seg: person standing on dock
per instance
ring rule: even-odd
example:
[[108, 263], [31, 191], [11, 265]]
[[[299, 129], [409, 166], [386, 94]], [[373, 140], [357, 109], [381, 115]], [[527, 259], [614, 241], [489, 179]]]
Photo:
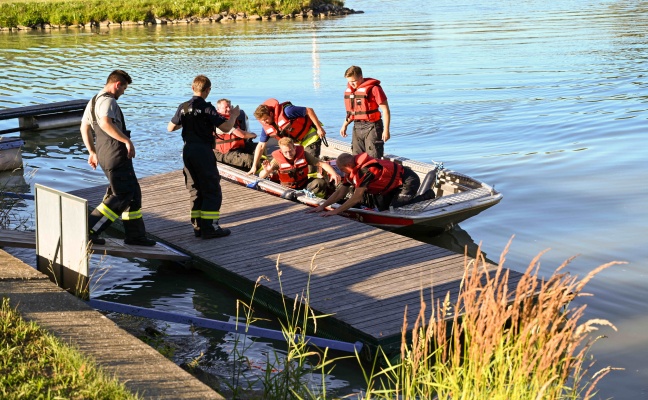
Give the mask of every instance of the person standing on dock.
[[433, 190], [427, 190], [424, 194], [416, 195], [420, 185], [420, 177], [409, 168], [390, 160], [372, 158], [366, 152], [355, 156], [347, 153], [341, 153], [336, 160], [336, 166], [345, 174], [343, 183], [336, 190], [323, 204], [307, 212], [321, 212], [327, 207], [345, 198], [351, 187], [355, 187], [352, 196], [338, 207], [323, 214], [323, 216], [337, 215], [362, 202], [365, 194], [372, 195], [378, 211], [383, 211], [393, 207], [399, 207], [420, 201], [432, 199], [436, 196]]
[[211, 81], [204, 75], [199, 75], [194, 78], [192, 85], [193, 96], [190, 100], [179, 105], [175, 114], [169, 123], [167, 128], [169, 132], [182, 128], [182, 137], [184, 142], [183, 155], [185, 183], [190, 195], [191, 211], [191, 222], [193, 226], [195, 236], [204, 239], [209, 239], [227, 236], [231, 233], [229, 229], [220, 227], [219, 222], [222, 199], [222, 193], [220, 185], [220, 177], [214, 152], [215, 142], [215, 129], [218, 128], [227, 132], [231, 130], [240, 113], [238, 105], [230, 110], [229, 119], [219, 114], [214, 106], [205, 100], [211, 91]]
[[[101, 167], [109, 182], [109, 186], [101, 204], [91, 212], [88, 218], [89, 232], [89, 240], [94, 244], [105, 244], [105, 240], [99, 236], [113, 222], [121, 216], [125, 232], [124, 243], [130, 245], [153, 246], [157, 242], [147, 237], [141, 211], [142, 199], [140, 186], [134, 170], [132, 159], [135, 155], [135, 148], [130, 138], [130, 131], [126, 129], [124, 115], [116, 102], [133, 81], [126, 71], [115, 70], [108, 77], [104, 87], [88, 104], [85, 109], [80, 129], [84, 143], [89, 152], [88, 162], [95, 170], [97, 165]], [[96, 146], [92, 135], [91, 129], [96, 137]]]
[[255, 173], [262, 155], [265, 151], [268, 140], [274, 137], [278, 139], [285, 137], [289, 137], [297, 144], [301, 145], [307, 153], [308, 153], [319, 159], [322, 141], [326, 134], [324, 129], [313, 109], [308, 107], [294, 106], [289, 102], [279, 103], [277, 99], [270, 98], [262, 104], [258, 106], [254, 113], [254, 117], [262, 124], [262, 130], [259, 139], [259, 143], [255, 150], [253, 165], [248, 173], [251, 174]]
[[372, 78], [364, 78], [361, 67], [351, 66], [346, 70], [344, 75], [348, 83], [344, 96], [346, 112], [346, 118], [340, 130], [341, 137], [347, 137], [347, 127], [353, 120], [352, 147], [352, 153], [355, 155], [366, 152], [373, 158], [380, 159], [384, 156], [384, 143], [390, 139], [390, 111], [386, 96], [380, 85], [380, 81]]
[[[243, 171], [248, 171], [252, 165], [255, 148], [257, 144], [252, 141], [257, 135], [248, 131], [248, 120], [242, 109], [238, 117], [235, 121], [234, 126], [229, 132], [224, 132], [220, 128], [216, 128], [216, 140], [215, 155], [218, 162], [224, 163], [230, 165]], [[223, 98], [217, 101], [216, 106], [217, 112], [222, 116], [229, 119], [231, 107], [231, 100]]]
[[277, 171], [281, 185], [292, 189], [301, 190], [306, 189], [314, 195], [323, 199], [330, 192], [327, 180], [323, 178], [309, 177], [309, 166], [323, 169], [327, 173], [329, 180], [337, 185], [341, 182], [341, 178], [332, 166], [316, 157], [310, 154], [305, 152], [303, 147], [299, 145], [295, 145], [291, 138], [285, 137], [278, 140], [279, 149], [272, 153], [272, 161], [266, 163], [259, 175], [260, 178], [265, 178], [269, 175]]

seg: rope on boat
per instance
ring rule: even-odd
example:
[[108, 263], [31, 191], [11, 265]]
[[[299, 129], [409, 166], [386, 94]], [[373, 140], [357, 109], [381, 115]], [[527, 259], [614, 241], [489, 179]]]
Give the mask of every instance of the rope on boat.
[[300, 189], [302, 190], [297, 190], [296, 189], [295, 194], [298, 194], [302, 193], [308, 198], [319, 198], [315, 194], [307, 189]]

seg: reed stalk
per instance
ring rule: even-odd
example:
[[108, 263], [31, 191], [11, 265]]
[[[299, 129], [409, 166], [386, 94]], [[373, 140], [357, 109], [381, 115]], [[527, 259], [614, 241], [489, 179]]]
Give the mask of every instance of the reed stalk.
[[600, 326], [607, 326], [617, 330], [609, 321], [598, 319], [583, 320], [586, 305], [574, 305], [571, 300], [584, 295], [583, 287], [600, 271], [622, 262], [611, 262], [598, 267], [581, 279], [562, 271], [573, 259], [566, 260], [547, 280], [538, 276], [541, 253], [532, 260], [514, 292], [508, 292], [509, 274], [503, 268], [509, 245], [502, 254], [498, 267], [489, 266], [479, 248], [476, 259], [465, 258], [465, 272], [458, 301], [454, 305], [449, 303], [449, 298], [432, 306], [428, 316], [426, 303], [421, 296], [421, 310], [412, 328], [411, 340], [407, 334], [409, 327], [406, 319], [403, 323], [400, 362], [391, 362], [384, 352], [380, 353], [386, 368], [366, 374], [367, 388], [364, 398], [433, 399], [589, 399], [595, 395], [597, 383], [614, 368], [607, 367], [593, 373], [588, 355], [592, 345], [603, 336], [592, 336]]

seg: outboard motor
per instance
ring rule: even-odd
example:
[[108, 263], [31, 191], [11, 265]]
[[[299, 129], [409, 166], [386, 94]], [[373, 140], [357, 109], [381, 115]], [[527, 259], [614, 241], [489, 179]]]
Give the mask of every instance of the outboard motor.
[[421, 183], [421, 184], [416, 194], [421, 195], [431, 188], [433, 188], [434, 184], [436, 183], [438, 170], [439, 170], [438, 166], [432, 170], [428, 172]]

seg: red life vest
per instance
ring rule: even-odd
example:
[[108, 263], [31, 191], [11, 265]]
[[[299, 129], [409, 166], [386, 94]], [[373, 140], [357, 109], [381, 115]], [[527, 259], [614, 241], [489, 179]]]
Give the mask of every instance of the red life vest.
[[284, 108], [293, 105], [289, 102], [279, 103], [278, 100], [272, 98], [267, 100], [263, 103], [273, 111], [274, 123], [273, 125], [261, 124], [264, 130], [269, 137], [290, 137], [297, 142], [301, 142], [311, 130], [313, 123], [309, 117], [298, 117], [291, 120], [287, 118], [284, 112]]
[[378, 86], [381, 81], [371, 78], [365, 78], [363, 82], [354, 90], [349, 83], [344, 94], [345, 105], [347, 113], [347, 120], [356, 120], [374, 122], [381, 118], [379, 107], [374, 97], [369, 95], [374, 86]]
[[353, 157], [356, 165], [346, 179], [356, 187], [359, 186], [362, 180], [362, 176], [359, 173], [361, 169], [367, 169], [375, 175], [375, 177], [366, 188], [369, 194], [385, 194], [402, 185], [402, 178], [404, 170], [403, 166], [392, 161], [382, 159], [378, 160], [371, 157], [366, 153], [362, 153]]
[[[220, 153], [225, 154], [232, 150], [245, 147], [245, 139], [237, 136], [231, 133], [217, 133], [216, 138], [218, 142], [224, 142], [222, 143], [216, 143], [216, 150]], [[234, 128], [241, 128], [241, 121], [237, 118], [234, 125]], [[229, 120], [230, 114], [222, 114], [218, 113]], [[221, 132], [218, 129], [217, 132]]]
[[[217, 134], [217, 139], [216, 150], [220, 153], [225, 154], [231, 151], [236, 149], [245, 147], [245, 139], [230, 133]], [[217, 143], [221, 141], [223, 143]]]
[[295, 145], [296, 154], [293, 160], [289, 160], [285, 158], [281, 150], [277, 150], [272, 153], [272, 156], [279, 165], [278, 173], [280, 182], [282, 185], [293, 189], [301, 189], [305, 187], [308, 181], [308, 163], [305, 156], [304, 148], [299, 145]]

